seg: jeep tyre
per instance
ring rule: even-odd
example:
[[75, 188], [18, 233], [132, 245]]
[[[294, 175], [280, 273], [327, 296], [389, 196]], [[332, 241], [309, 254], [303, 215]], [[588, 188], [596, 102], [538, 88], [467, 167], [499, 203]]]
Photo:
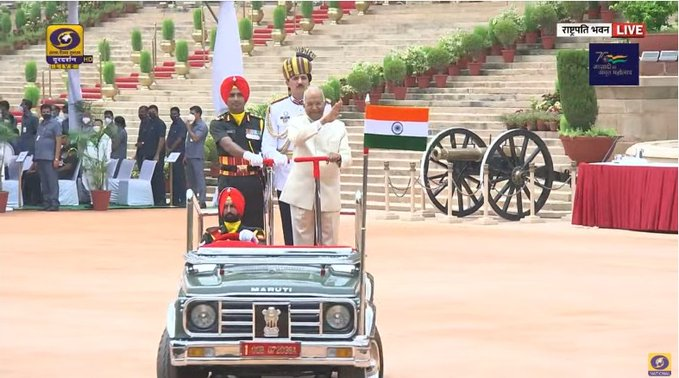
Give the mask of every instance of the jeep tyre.
[[205, 378], [207, 375], [193, 368], [183, 367], [176, 367], [171, 364], [169, 339], [169, 335], [166, 328], [162, 335], [159, 345], [157, 357], [157, 378]]
[[339, 369], [338, 374], [338, 378], [383, 378], [383, 358], [381, 338], [378, 330], [376, 329], [374, 338], [371, 342], [371, 363], [372, 367], [367, 368], [344, 367]]

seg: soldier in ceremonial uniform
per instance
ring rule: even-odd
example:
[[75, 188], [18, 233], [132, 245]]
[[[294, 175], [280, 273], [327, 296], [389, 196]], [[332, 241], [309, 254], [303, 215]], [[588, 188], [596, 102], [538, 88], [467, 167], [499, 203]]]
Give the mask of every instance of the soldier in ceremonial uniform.
[[263, 228], [251, 227], [242, 221], [242, 216], [246, 207], [246, 203], [243, 194], [235, 188], [227, 187], [220, 191], [218, 199], [219, 226], [215, 227], [209, 227], [205, 232], [202, 238], [203, 243], [210, 243], [217, 240], [230, 240], [251, 241], [257, 243], [261, 243], [265, 241], [265, 236]]
[[244, 194], [246, 204], [242, 218], [243, 223], [252, 227], [263, 228], [263, 220], [264, 206], [263, 192], [264, 186], [262, 170], [263, 159], [261, 155], [261, 142], [264, 125], [263, 119], [250, 114], [244, 110], [250, 91], [247, 81], [242, 76], [230, 76], [223, 81], [220, 88], [221, 95], [229, 110], [210, 123], [209, 130], [217, 146], [220, 164], [220, 175], [218, 181], [219, 192], [226, 187], [234, 187]]
[[[288, 88], [288, 95], [272, 102], [268, 108], [267, 124], [262, 141], [262, 151], [265, 157], [274, 159], [276, 165], [274, 169], [274, 187], [279, 198], [279, 207], [285, 244], [293, 245], [293, 233], [291, 221], [290, 205], [280, 200], [281, 194], [290, 172], [291, 164], [287, 161], [292, 157], [292, 147], [287, 138], [287, 130], [289, 120], [299, 115], [305, 114], [303, 103], [304, 92], [309, 87], [311, 80], [312, 62], [315, 57], [314, 53], [307, 49], [300, 48], [294, 57], [286, 59], [283, 63], [283, 72], [284, 80]], [[330, 109], [329, 102], [325, 108], [326, 114]]]

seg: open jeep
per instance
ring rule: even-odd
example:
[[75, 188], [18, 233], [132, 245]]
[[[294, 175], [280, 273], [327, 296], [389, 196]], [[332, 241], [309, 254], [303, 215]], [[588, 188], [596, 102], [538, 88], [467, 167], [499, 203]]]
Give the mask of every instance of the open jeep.
[[[271, 245], [272, 236], [267, 244], [225, 240], [194, 246], [195, 229], [204, 230], [203, 220], [206, 215], [214, 215], [214, 210], [201, 210], [193, 193], [189, 189], [187, 209], [187, 254], [177, 298], [168, 307], [166, 328], [160, 342], [157, 359], [157, 378], [252, 377], [273, 376], [316, 377], [330, 377], [335, 374], [341, 378], [368, 377], [383, 378], [382, 344], [375, 322], [376, 309], [373, 300], [374, 288], [373, 277], [365, 271], [365, 220], [362, 194], [357, 192], [356, 207], [356, 247], [338, 246], [334, 247], [320, 246], [297, 247]], [[269, 206], [267, 232], [272, 233], [272, 212]]]

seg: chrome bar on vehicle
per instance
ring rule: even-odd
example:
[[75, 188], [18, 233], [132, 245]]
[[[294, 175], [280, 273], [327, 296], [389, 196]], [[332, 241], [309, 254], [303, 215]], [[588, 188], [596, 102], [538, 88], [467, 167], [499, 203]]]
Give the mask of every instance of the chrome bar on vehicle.
[[365, 218], [364, 214], [366, 210], [364, 203], [364, 197], [362, 191], [357, 191], [355, 197], [356, 211], [355, 230], [357, 239], [356, 244], [360, 260], [359, 279], [359, 294], [360, 298], [359, 302], [358, 321], [358, 335], [365, 335], [367, 336], [365, 328], [366, 305], [365, 286], [365, 278], [364, 276], [366, 271], [365, 264], [365, 246], [364, 242], [365, 234]]
[[194, 202], [196, 202], [196, 199], [192, 190], [193, 189], [187, 189], [186, 193], [187, 203], [186, 201], [187, 217], [187, 252], [193, 250], [193, 235], [194, 231], [193, 218], [193, 210]]
[[274, 171], [273, 166], [268, 166], [268, 164], [265, 168], [267, 186], [265, 190], [265, 205], [266, 213], [264, 221], [267, 245], [273, 245], [274, 243], [274, 182]]
[[[213, 255], [201, 253], [196, 253], [192, 251], [187, 252], [185, 256], [185, 263], [196, 265], [203, 264], [226, 264], [230, 265], [247, 264], [284, 265], [330, 265], [335, 264], [342, 265], [352, 265], [359, 264], [360, 258], [355, 252], [350, 255], [341, 255], [319, 254], [307, 250], [297, 253], [270, 254], [265, 252], [261, 255], [257, 255], [251, 251], [247, 254], [225, 254]], [[286, 257], [282, 261], [280, 257]]]

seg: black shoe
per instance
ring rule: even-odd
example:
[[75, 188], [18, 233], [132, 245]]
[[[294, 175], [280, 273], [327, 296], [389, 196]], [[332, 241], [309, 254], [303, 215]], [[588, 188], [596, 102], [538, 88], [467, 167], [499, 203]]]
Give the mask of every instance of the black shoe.
[[201, 202], [200, 204], [200, 208], [203, 209], [207, 208], [207, 206], [205, 202]]
[[43, 205], [41, 208], [41, 210], [45, 211], [52, 207], [52, 206], [48, 204], [49, 205]]
[[57, 206], [50, 206], [46, 208], [46, 211], [59, 211], [59, 207]]

